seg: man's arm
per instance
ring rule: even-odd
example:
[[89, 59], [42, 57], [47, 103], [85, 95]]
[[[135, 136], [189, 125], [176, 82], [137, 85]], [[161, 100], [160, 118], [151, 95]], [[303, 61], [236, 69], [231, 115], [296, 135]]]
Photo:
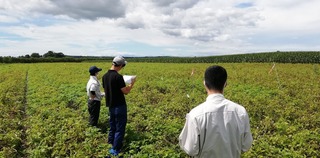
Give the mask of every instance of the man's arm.
[[90, 97], [92, 101], [96, 96], [96, 95], [95, 91], [90, 91], [91, 94]]
[[199, 154], [199, 131], [194, 121], [195, 120], [190, 119], [189, 115], [187, 113], [186, 120], [186, 121], [183, 129], [179, 137], [179, 144], [182, 150], [184, 150], [187, 154], [191, 156], [195, 156]]
[[106, 76], [104, 75], [103, 74], [102, 81], [102, 88], [105, 90], [107, 86], [105, 85], [107, 84], [105, 80], [106, 80]]
[[244, 121], [245, 125], [245, 129], [242, 140], [242, 146], [241, 148], [242, 152], [245, 152], [249, 150], [250, 149], [253, 142], [253, 140], [250, 128], [249, 119], [248, 115], [246, 114], [245, 118], [244, 119], [245, 123]]
[[89, 88], [90, 94], [90, 98], [92, 101], [95, 97], [96, 98], [97, 95], [96, 90], [97, 92], [97, 88], [95, 84], [91, 84]]
[[129, 85], [122, 88], [121, 89], [121, 90], [126, 96], [129, 92], [130, 94], [131, 89], [132, 89], [135, 82], [135, 78], [134, 77], [131, 81], [131, 85], [130, 83]]

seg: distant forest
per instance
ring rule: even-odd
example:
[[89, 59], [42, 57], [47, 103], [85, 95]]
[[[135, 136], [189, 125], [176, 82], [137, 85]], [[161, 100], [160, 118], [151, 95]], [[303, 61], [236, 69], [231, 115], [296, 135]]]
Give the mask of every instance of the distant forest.
[[[247, 54], [225, 55], [221, 56], [191, 57], [173, 57], [169, 56], [143, 57], [125, 57], [128, 62], [145, 62], [168, 63], [230, 63], [253, 62], [257, 63], [264, 62], [289, 63], [320, 63], [320, 51], [309, 51], [301, 52], [303, 51], [295, 52], [282, 52], [278, 51], [276, 52], [253, 53]], [[30, 55], [21, 56], [17, 57], [6, 56], [4, 57], [0, 56], [0, 63], [28, 63], [51, 62], [76, 62], [107, 61], [111, 61], [114, 57], [104, 57], [82, 56], [69, 56], [62, 53], [61, 52], [57, 53], [52, 51], [49, 51], [43, 55], [37, 53], [33, 53]]]

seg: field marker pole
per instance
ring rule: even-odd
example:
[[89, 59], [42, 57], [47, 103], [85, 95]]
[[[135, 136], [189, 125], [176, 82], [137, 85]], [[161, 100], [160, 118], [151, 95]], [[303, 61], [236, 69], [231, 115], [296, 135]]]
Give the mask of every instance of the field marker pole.
[[273, 66], [272, 67], [269, 71], [268, 73], [271, 74], [272, 71], [275, 70], [278, 84], [278, 89], [282, 88], [281, 87], [281, 85], [278, 73], [277, 71], [275, 62], [273, 62]]
[[[192, 94], [191, 92], [192, 95], [191, 96], [195, 95], [194, 94], [195, 83], [195, 79], [193, 79], [194, 72], [195, 72], [194, 68], [193, 67], [191, 74], [190, 75], [190, 79], [191, 79], [193, 83], [192, 84]], [[191, 95], [187, 94], [187, 97], [190, 98], [190, 96]]]
[[279, 77], [277, 70], [275, 66], [275, 62], [274, 64], [274, 68], [275, 70], [278, 83], [278, 89], [281, 89], [281, 85]]

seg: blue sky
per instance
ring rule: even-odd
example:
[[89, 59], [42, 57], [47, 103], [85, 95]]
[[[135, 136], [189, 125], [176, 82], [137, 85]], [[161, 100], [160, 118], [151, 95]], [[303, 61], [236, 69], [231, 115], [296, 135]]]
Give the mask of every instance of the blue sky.
[[100, 56], [113, 56], [117, 55], [130, 56], [205, 56], [277, 51], [320, 51], [320, 12], [318, 8], [320, 1], [314, 0], [303, 1], [299, 0], [285, 0], [279, 1], [259, 0], [232, 0], [228, 1], [218, 0], [129, 0], [99, 0], [95, 1], [85, 0], [76, 1], [72, 0], [0, 0], [0, 56], [17, 56], [29, 54], [35, 52], [41, 55], [49, 51], [60, 52], [69, 55]]

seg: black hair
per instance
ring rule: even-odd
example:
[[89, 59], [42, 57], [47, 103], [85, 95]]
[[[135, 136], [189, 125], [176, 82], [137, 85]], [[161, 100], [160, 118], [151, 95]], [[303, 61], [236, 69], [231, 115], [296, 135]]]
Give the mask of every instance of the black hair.
[[208, 89], [212, 90], [216, 90], [223, 91], [225, 83], [226, 83], [227, 78], [227, 74], [226, 70], [223, 67], [216, 65], [212, 66], [211, 66], [206, 69], [204, 77], [205, 81], [205, 84]]

